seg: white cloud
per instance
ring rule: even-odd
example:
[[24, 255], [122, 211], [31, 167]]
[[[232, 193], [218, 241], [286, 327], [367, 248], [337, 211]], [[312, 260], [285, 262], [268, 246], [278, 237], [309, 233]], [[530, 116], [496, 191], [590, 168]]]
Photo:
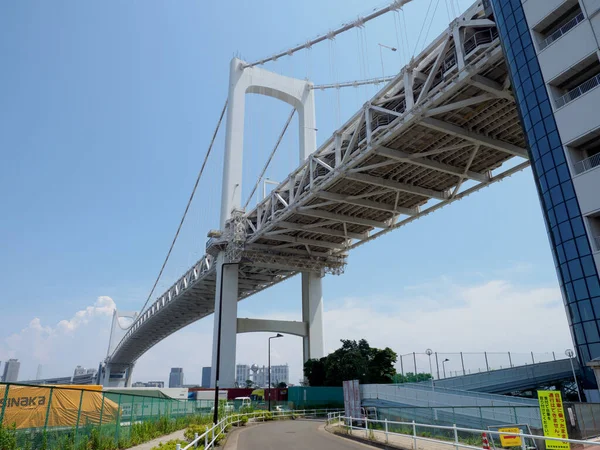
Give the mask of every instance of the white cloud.
[[[446, 276], [423, 284], [399, 289], [397, 295], [385, 298], [376, 294], [360, 298], [325, 299], [325, 348], [327, 353], [339, 347], [341, 339], [367, 339], [372, 346], [381, 347], [389, 346], [399, 354], [422, 352], [429, 347], [438, 352], [471, 352], [482, 351], [513, 352], [513, 363], [532, 352], [560, 351], [560, 357], [565, 348], [572, 346], [559, 289], [555, 287], [526, 287], [500, 279], [467, 284], [455, 282]], [[96, 303], [51, 327], [34, 318], [26, 328], [0, 342], [0, 360], [17, 356], [23, 363], [22, 377], [33, 377], [38, 363], [44, 364], [44, 376], [69, 375], [76, 364], [94, 367], [105, 357], [114, 302], [108, 297], [99, 297]], [[211, 363], [213, 316], [189, 326], [164, 340], [140, 358], [135, 367], [134, 380], [167, 380], [170, 367], [183, 367], [187, 383], [200, 383], [201, 368]], [[297, 382], [302, 374], [302, 338], [287, 336], [272, 342], [272, 364], [290, 363], [291, 382]], [[267, 364], [267, 339], [270, 333], [238, 334], [237, 363]], [[299, 307], [297, 312], [275, 311], [261, 317], [285, 320], [299, 320]], [[482, 356], [464, 355], [467, 367], [486, 367]], [[459, 370], [460, 356], [445, 354], [450, 360], [446, 365], [446, 370]], [[490, 365], [507, 365], [505, 353], [501, 355], [488, 354]], [[252, 309], [252, 300], [245, 300], [239, 316], [247, 316]], [[418, 371], [428, 371], [428, 363], [425, 357], [417, 357]], [[413, 370], [412, 356], [403, 358], [406, 371]]]

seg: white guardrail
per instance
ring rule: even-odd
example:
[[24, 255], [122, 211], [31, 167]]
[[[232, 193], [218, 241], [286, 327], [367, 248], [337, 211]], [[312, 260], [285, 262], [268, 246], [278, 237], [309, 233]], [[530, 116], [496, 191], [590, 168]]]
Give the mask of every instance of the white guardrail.
[[[406, 439], [412, 440], [412, 450], [418, 450], [417, 442], [422, 441], [438, 444], [444, 444], [457, 450], [460, 448], [476, 450], [481, 450], [481, 445], [472, 445], [473, 438], [481, 440], [483, 436], [495, 437], [499, 439], [501, 435], [510, 436], [518, 436], [522, 443], [520, 447], [524, 450], [540, 448], [536, 445], [530, 445], [526, 442], [535, 444], [535, 441], [548, 441], [594, 446], [600, 446], [600, 441], [567, 439], [529, 434], [522, 432], [529, 427], [525, 424], [517, 425], [506, 425], [507, 428], [519, 428], [521, 433], [495, 431], [490, 429], [484, 430], [451, 426], [434, 425], [411, 422], [403, 422], [371, 419], [367, 417], [355, 418], [346, 417], [341, 413], [328, 413], [327, 424], [341, 426], [350, 433], [354, 432], [365, 433], [365, 438], [378, 441], [377, 436], [381, 436], [387, 444], [396, 437], [403, 438], [406, 446]], [[416, 429], [428, 429], [446, 433], [445, 439], [419, 435]], [[410, 433], [405, 433], [389, 430], [396, 428], [413, 431]], [[433, 435], [432, 431], [424, 434]], [[464, 441], [471, 441], [470, 444]]]
[[[228, 426], [234, 424], [238, 424], [242, 421], [242, 417], [245, 416], [249, 419], [255, 419], [265, 421], [265, 416], [270, 412], [266, 411], [257, 411], [257, 412], [233, 414], [225, 417], [208, 429], [201, 435], [196, 434], [193, 440], [186, 446], [181, 448], [181, 444], [176, 444], [176, 450], [187, 450], [195, 448], [199, 445], [203, 445], [205, 450], [214, 448], [220, 435], [224, 435]], [[312, 409], [308, 410], [270, 411], [273, 420], [289, 417], [305, 417], [310, 416], [315, 417], [320, 415], [324, 417], [326, 414], [328, 418], [332, 414], [340, 414], [339, 410], [325, 409]]]

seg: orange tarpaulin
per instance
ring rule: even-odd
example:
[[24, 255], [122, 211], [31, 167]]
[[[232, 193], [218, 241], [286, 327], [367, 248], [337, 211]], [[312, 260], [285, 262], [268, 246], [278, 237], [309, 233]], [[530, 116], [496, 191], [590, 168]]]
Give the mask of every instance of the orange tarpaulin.
[[0, 384], [0, 411], [4, 410], [3, 425], [8, 426], [15, 425], [17, 429], [27, 428], [52, 427], [70, 427], [78, 425], [95, 424], [96, 425], [115, 422], [119, 415], [119, 407], [115, 402], [103, 397], [102, 386], [67, 386], [58, 386], [48, 387], [9, 385], [8, 390], [8, 395], [4, 406], [7, 385]]

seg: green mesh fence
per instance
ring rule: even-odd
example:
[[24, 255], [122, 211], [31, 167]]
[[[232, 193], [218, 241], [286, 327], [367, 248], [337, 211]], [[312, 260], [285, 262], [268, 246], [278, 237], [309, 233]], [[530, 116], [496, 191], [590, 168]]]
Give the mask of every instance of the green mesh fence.
[[[213, 400], [181, 400], [140, 395], [106, 392], [89, 388], [36, 386], [12, 384], [0, 384], [0, 450], [32, 449], [105, 450], [129, 447], [195, 424], [212, 423]], [[224, 407], [220, 407], [222, 414], [226, 412]]]

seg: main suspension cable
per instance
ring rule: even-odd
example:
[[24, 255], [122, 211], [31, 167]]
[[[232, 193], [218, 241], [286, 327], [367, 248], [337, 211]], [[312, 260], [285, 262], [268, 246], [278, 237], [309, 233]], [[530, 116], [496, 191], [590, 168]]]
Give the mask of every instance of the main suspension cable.
[[208, 148], [194, 186], [175, 235], [170, 246], [169, 250], [154, 284], [143, 306], [140, 311], [140, 314], [143, 313], [155, 290], [157, 285], [159, 282], [177, 240], [186, 217], [198, 186], [212, 149], [223, 118], [227, 107], [227, 100], [221, 112], [218, 122]]
[[247, 207], [251, 200], [259, 185], [279, 146], [290, 124], [296, 110], [297, 109], [293, 108], [282, 130], [270, 155], [261, 172], [258, 177], [258, 179], [253, 188], [247, 200], [244, 205], [244, 209]]

